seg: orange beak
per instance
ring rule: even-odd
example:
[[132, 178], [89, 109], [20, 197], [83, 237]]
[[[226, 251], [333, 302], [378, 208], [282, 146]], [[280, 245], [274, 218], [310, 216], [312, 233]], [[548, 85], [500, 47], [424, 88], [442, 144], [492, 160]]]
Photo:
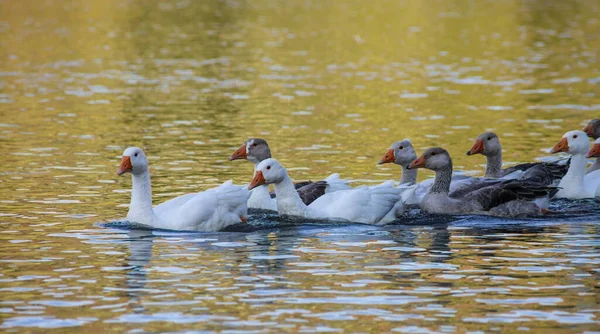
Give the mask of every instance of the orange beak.
[[395, 161], [395, 157], [394, 150], [390, 148], [385, 154], [378, 162], [378, 164], [382, 164], [394, 162]]
[[129, 156], [123, 156], [122, 159], [121, 163], [117, 171], [117, 175], [121, 175], [128, 172], [131, 172], [133, 168], [131, 161]]
[[229, 161], [231, 161], [241, 159], [247, 159], [247, 157], [246, 144], [243, 144], [242, 146], [229, 157]]
[[475, 143], [467, 154], [468, 155], [482, 154], [484, 150], [484, 145], [483, 140], [479, 139], [476, 139]]
[[586, 158], [589, 158], [600, 157], [600, 144], [594, 144], [592, 148], [590, 150], [586, 155]]
[[262, 185], [266, 184], [266, 181], [261, 171], [257, 171], [248, 188], [248, 190], [251, 190], [261, 185]]
[[594, 130], [594, 126], [592, 124], [588, 124], [583, 130], [587, 135], [589, 137], [593, 137]]
[[240, 221], [244, 223], [247, 223], [247, 218], [241, 215], [238, 217], [240, 217]]
[[408, 167], [408, 169], [414, 169], [421, 168], [425, 168], [426, 162], [425, 157], [422, 155], [412, 162], [411, 163]]
[[554, 154], [560, 152], [569, 152], [569, 147], [568, 143], [567, 138], [562, 138], [552, 149], [549, 153]]

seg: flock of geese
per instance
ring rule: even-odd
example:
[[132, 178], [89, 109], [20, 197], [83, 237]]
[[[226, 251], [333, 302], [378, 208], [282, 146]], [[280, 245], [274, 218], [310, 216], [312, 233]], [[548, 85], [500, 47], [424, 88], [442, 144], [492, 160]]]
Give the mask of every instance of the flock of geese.
[[[131, 222], [161, 229], [213, 232], [221, 230], [230, 225], [246, 221], [248, 208], [277, 211], [281, 215], [332, 221], [341, 221], [371, 224], [386, 224], [394, 221], [409, 208], [417, 207], [426, 213], [449, 214], [480, 214], [509, 217], [537, 215], [547, 213], [549, 201], [553, 198], [579, 199], [600, 197], [600, 119], [594, 119], [582, 130], [567, 131], [549, 153], [569, 153], [569, 158], [551, 162], [524, 163], [502, 170], [502, 149], [498, 136], [490, 131], [478, 136], [467, 155], [483, 154], [487, 159], [485, 176], [481, 178], [453, 174], [452, 160], [448, 151], [440, 147], [429, 148], [418, 157], [410, 141], [404, 140], [393, 143], [378, 164], [393, 163], [402, 167], [402, 176], [398, 186], [391, 180], [375, 186], [352, 187], [336, 173], [321, 181], [294, 183], [283, 165], [272, 157], [268, 144], [264, 139], [252, 138], [245, 142], [228, 160], [242, 159], [252, 162], [256, 169], [249, 186], [234, 186], [230, 180], [215, 188], [174, 198], [153, 207], [148, 161], [142, 149], [133, 146], [125, 150], [117, 174], [131, 173], [133, 181], [130, 206], [126, 219]], [[435, 178], [417, 183], [417, 171], [421, 167], [435, 172]], [[596, 158], [595, 162], [587, 169], [588, 158]], [[595, 139], [591, 150], [588, 137]], [[271, 183], [274, 187], [274, 194], [268, 190]]]

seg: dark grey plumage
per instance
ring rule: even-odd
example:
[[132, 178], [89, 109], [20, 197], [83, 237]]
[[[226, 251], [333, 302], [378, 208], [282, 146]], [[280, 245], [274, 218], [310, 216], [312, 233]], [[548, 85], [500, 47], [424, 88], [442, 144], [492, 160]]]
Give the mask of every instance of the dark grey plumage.
[[458, 186], [456, 189], [449, 194], [449, 197], [454, 198], [460, 198], [467, 194], [480, 189], [486, 187], [497, 184], [503, 181], [499, 179], [483, 178], [473, 178], [473, 181], [470, 183]]
[[532, 201], [538, 198], [550, 195], [554, 192], [555, 193], [556, 188], [547, 186], [536, 182], [521, 180], [509, 180], [485, 187], [467, 194], [463, 198], [464, 200], [471, 201], [475, 201], [479, 203], [484, 211], [488, 211], [503, 204], [513, 201], [519, 200]]
[[523, 180], [535, 182], [545, 185], [552, 185], [558, 183], [566, 174], [569, 168], [570, 164], [570, 158], [565, 164], [561, 164], [554, 162], [550, 162], [538, 163], [530, 168], [528, 168], [520, 178], [520, 180]]
[[452, 197], [449, 194], [452, 171], [452, 161], [447, 151], [439, 147], [426, 150], [423, 155], [412, 163], [408, 168], [425, 168], [435, 171], [436, 175], [433, 186], [420, 205], [424, 211], [430, 213], [455, 214], [477, 213], [501, 216], [532, 215], [539, 214], [548, 199], [548, 195], [553, 195], [557, 189], [540, 183], [526, 180], [503, 180], [493, 179], [483, 180], [462, 190], [454, 191]]
[[313, 183], [313, 182], [309, 180], [307, 181], [303, 181], [295, 183], [294, 182], [295, 189], [299, 189], [305, 186]]
[[325, 194], [325, 191], [328, 185], [326, 181], [316, 181], [318, 182], [313, 182], [305, 185], [299, 188], [296, 188], [299, 195], [302, 200], [306, 205], [310, 204], [318, 198]]
[[505, 176], [518, 171], [526, 171], [531, 168], [541, 163], [523, 163], [517, 165], [502, 169], [501, 173], [501, 177]]

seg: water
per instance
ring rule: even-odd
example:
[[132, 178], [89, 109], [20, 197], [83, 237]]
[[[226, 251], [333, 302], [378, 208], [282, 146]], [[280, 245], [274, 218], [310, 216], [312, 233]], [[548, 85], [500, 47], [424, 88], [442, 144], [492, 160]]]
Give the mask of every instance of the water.
[[207, 234], [136, 230], [124, 223], [101, 224], [126, 215], [131, 180], [114, 175], [125, 146], [142, 146], [150, 157], [155, 202], [220, 184], [228, 179], [247, 184], [251, 178], [251, 164], [226, 159], [249, 136], [262, 136], [270, 142], [274, 154], [297, 180], [322, 178], [335, 171], [361, 185], [400, 177], [398, 167], [374, 165], [393, 141], [410, 137], [418, 151], [437, 144], [450, 149], [457, 170], [470, 174], [482, 174], [484, 158], [464, 156], [476, 135], [491, 128], [502, 137], [505, 163], [547, 159], [547, 152], [567, 130], [583, 128], [587, 120], [599, 117], [599, 4], [591, 1], [414, 2], [184, 1], [174, 2], [108, 1], [54, 2], [3, 2], [0, 14], [0, 176], [0, 327], [5, 331], [28, 332], [51, 328], [63, 331], [246, 331], [449, 332], [574, 332], [597, 331], [600, 325], [599, 284], [600, 249], [598, 206], [591, 202], [554, 204], [555, 216], [545, 219], [507, 221], [477, 217], [413, 217], [394, 226], [299, 224], [257, 214], [249, 224], [226, 232]]

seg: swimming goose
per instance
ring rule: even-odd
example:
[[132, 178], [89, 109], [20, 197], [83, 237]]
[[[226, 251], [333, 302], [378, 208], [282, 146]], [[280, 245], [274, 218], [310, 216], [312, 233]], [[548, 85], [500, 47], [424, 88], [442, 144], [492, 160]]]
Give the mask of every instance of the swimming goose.
[[417, 174], [415, 170], [407, 170], [406, 167], [410, 162], [416, 158], [416, 154], [412, 145], [408, 139], [407, 139], [393, 143], [383, 157], [379, 160], [377, 164], [393, 163], [402, 167], [402, 175], [397, 189], [402, 189], [402, 197], [390, 211], [381, 219], [380, 224], [389, 223], [402, 216], [405, 210], [406, 206], [413, 205], [418, 205], [418, 199], [416, 196], [415, 192], [419, 186], [416, 182], [417, 178]]
[[[596, 141], [600, 136], [600, 119], [592, 119], [583, 130], [588, 136], [588, 137], [592, 138]], [[592, 172], [596, 170], [600, 170], [600, 158], [596, 158], [595, 162], [588, 168], [586, 173], [588, 173]]]
[[250, 195], [249, 191], [245, 187], [232, 185], [230, 180], [217, 187], [201, 192], [184, 195], [165, 202], [153, 208], [152, 203], [152, 196], [149, 171], [147, 158], [142, 149], [135, 147], [129, 147], [123, 153], [121, 164], [117, 171], [118, 176], [127, 173], [131, 173], [133, 182], [130, 205], [126, 220], [156, 228], [178, 230], [190, 230], [208, 232], [215, 232], [233, 224], [246, 221], [247, 208], [246, 203]]
[[559, 198], [577, 199], [586, 198], [593, 198], [600, 194], [600, 169], [586, 174], [586, 155], [589, 150], [589, 141], [585, 132], [578, 130], [574, 130], [564, 134], [562, 138], [552, 149], [549, 153], [553, 153], [565, 152], [571, 155], [571, 162], [568, 171], [559, 184], [560, 189], [556, 195]]
[[[295, 187], [304, 203], [308, 205], [319, 197], [328, 192], [346, 189], [350, 189], [346, 181], [339, 178], [339, 174], [336, 173], [331, 175], [324, 180], [316, 182], [308, 181], [296, 183]], [[251, 138], [244, 143], [240, 148], [229, 157], [230, 161], [241, 159], [247, 160], [253, 163], [257, 167], [260, 162], [271, 157], [271, 152], [269, 147], [267, 141], [261, 138]], [[277, 211], [276, 201], [271, 197], [275, 197], [269, 191], [269, 187], [266, 185], [253, 189], [248, 204], [249, 208], [263, 209]]]
[[391, 181], [378, 186], [369, 187], [363, 186], [351, 189], [338, 191], [325, 194], [307, 206], [300, 198], [286, 170], [277, 160], [270, 158], [259, 163], [249, 189], [253, 189], [262, 185], [274, 184], [278, 214], [316, 219], [341, 220], [369, 224], [376, 224], [391, 210], [401, 197], [401, 191], [394, 187]]
[[527, 163], [519, 164], [502, 170], [502, 147], [500, 143], [499, 138], [494, 132], [485, 132], [478, 136], [473, 146], [467, 153], [467, 155], [483, 154], [487, 159], [485, 175], [486, 178], [519, 179], [526, 179], [549, 185], [559, 182], [561, 178], [565, 175], [568, 169], [568, 163], [560, 162], [545, 162]]
[[457, 196], [450, 195], [450, 185], [452, 173], [452, 159], [445, 149], [438, 147], [427, 150], [407, 167], [410, 169], [425, 168], [435, 171], [435, 182], [421, 204], [422, 210], [428, 213], [449, 214], [465, 214], [469, 213], [502, 216], [514, 216], [540, 214], [545, 207], [553, 189], [542, 184], [520, 180], [506, 180]]
[[[402, 166], [402, 177], [400, 181], [400, 185], [407, 185], [415, 183], [417, 179], [417, 169], [408, 169], [409, 164], [416, 159], [417, 155], [409, 139], [404, 140], [393, 143], [385, 154], [378, 162], [378, 164], [393, 163]], [[484, 186], [491, 185], [500, 181], [489, 180], [462, 175], [452, 175], [450, 190], [451, 194], [458, 191], [464, 193], [478, 189]], [[403, 193], [404, 204], [408, 206], [415, 205], [419, 205], [427, 194], [433, 185], [434, 181], [433, 178], [417, 183], [410, 197], [408, 193]]]
[[395, 142], [388, 148], [388, 150], [381, 159], [377, 162], [379, 165], [389, 163], [393, 163], [402, 167], [402, 174], [400, 184], [407, 184], [416, 183], [417, 179], [417, 170], [413, 169], [411, 170], [407, 168], [410, 163], [418, 157], [411, 142], [407, 139]]

